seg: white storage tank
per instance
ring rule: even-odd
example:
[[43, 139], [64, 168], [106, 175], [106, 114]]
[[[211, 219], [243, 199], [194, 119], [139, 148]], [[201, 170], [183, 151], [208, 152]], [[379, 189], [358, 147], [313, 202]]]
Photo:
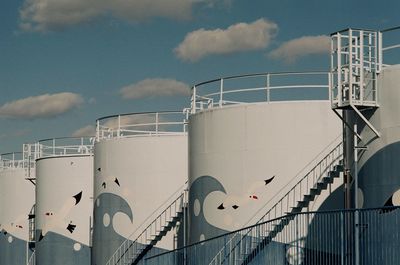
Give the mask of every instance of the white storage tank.
[[[34, 184], [35, 172], [35, 167], [34, 158], [28, 153], [19, 152], [6, 154], [1, 155], [0, 166], [0, 228], [1, 232], [0, 237], [0, 265], [14, 265], [27, 264], [33, 251], [32, 234], [33, 209], [35, 202], [35, 188]], [[26, 145], [28, 151], [28, 145]]]
[[59, 138], [39, 141], [39, 156], [36, 162], [36, 264], [47, 265], [60, 264], [81, 265], [90, 264], [90, 256], [93, 203], [93, 139], [85, 138]]
[[[346, 208], [359, 208], [370, 209], [366, 211], [355, 211], [354, 216], [344, 219], [348, 233], [349, 245], [354, 244], [354, 254], [345, 258], [360, 264], [379, 264], [383, 265], [397, 263], [399, 255], [396, 251], [383, 251], [398, 243], [398, 208], [379, 209], [383, 207], [400, 206], [400, 166], [398, 159], [400, 152], [400, 97], [399, 84], [400, 80], [399, 49], [399, 28], [395, 27], [381, 32], [372, 30], [356, 29], [347, 29], [331, 34], [332, 40], [332, 78], [331, 89], [332, 108], [336, 111], [340, 110], [344, 112], [343, 119], [347, 124], [344, 128], [345, 170], [348, 174], [345, 185], [346, 191]], [[340, 257], [340, 253], [333, 251], [331, 246], [344, 240], [339, 234], [333, 235], [340, 228], [338, 224], [333, 224], [329, 228], [316, 230], [312, 227], [323, 227], [324, 219], [314, 219], [309, 229], [314, 232], [309, 234], [310, 244], [314, 252], [318, 254], [319, 258]], [[321, 233], [331, 240], [325, 242], [321, 237]]]
[[[396, 65], [386, 67], [382, 70], [377, 79], [378, 88], [379, 108], [363, 111], [368, 120], [380, 134], [380, 138], [354, 113], [351, 118], [356, 122], [360, 134], [362, 138], [358, 145], [368, 148], [359, 150], [358, 173], [358, 208], [374, 208], [386, 206], [400, 206], [400, 163], [398, 163], [398, 157], [400, 153], [400, 114], [400, 93], [398, 86], [400, 79], [400, 65]], [[353, 139], [353, 135], [347, 135], [350, 143]], [[355, 206], [353, 193], [353, 206]], [[349, 150], [350, 153], [354, 150]]]
[[[298, 181], [341, 142], [341, 122], [331, 110], [328, 91], [329, 73], [313, 72], [311, 73], [281, 73], [248, 75], [224, 78], [202, 83], [193, 87], [192, 110], [189, 120], [189, 234], [188, 243], [194, 243], [253, 224], [286, 194], [290, 193], [291, 198], [281, 204], [270, 218], [286, 214], [290, 206], [295, 207], [297, 202], [314, 184], [311, 179], [308, 185], [297, 185]], [[341, 185], [341, 181], [337, 179], [329, 191], [318, 197], [318, 201], [313, 201], [308, 205], [308, 210], [317, 210], [327, 196]], [[333, 208], [342, 208], [341, 204], [329, 206]], [[296, 186], [296, 190], [291, 189]]]
[[[166, 221], [156, 218], [166, 209], [170, 212], [174, 212], [179, 206], [176, 200], [183, 191], [187, 176], [187, 139], [185, 117], [184, 112], [159, 112], [151, 113], [124, 114], [100, 118], [97, 122], [97, 136], [94, 151], [95, 157], [94, 166], [95, 170], [94, 189], [94, 227], [92, 261], [93, 265], [120, 264], [121, 260], [132, 261], [138, 250], [129, 249], [129, 245], [134, 241], [141, 244], [149, 243], [150, 236], [159, 233], [155, 231], [145, 230], [148, 226], [152, 227], [154, 220], [162, 225]], [[161, 240], [161, 246], [158, 241], [155, 248], [168, 249], [173, 249], [173, 239], [170, 232]], [[141, 238], [137, 239], [143, 231], [146, 231]], [[112, 259], [113, 263], [106, 263]]]

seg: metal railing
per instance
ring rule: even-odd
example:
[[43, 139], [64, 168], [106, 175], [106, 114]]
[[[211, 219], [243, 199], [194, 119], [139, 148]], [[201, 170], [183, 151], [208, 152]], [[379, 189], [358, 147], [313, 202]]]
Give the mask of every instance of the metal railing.
[[0, 170], [15, 169], [23, 169], [25, 172], [25, 178], [33, 183], [33, 181], [35, 178], [35, 168], [36, 164], [35, 162], [38, 153], [36, 148], [36, 144], [23, 144], [23, 152], [17, 152], [2, 154], [0, 156]]
[[289, 220], [285, 228], [266, 244], [258, 246], [258, 250], [254, 255], [253, 264], [314, 265], [385, 265], [400, 264], [400, 254], [398, 250], [400, 246], [400, 230], [398, 226], [400, 222], [400, 207], [386, 207], [384, 208], [342, 210], [298, 213], [284, 216], [203, 241], [172, 251], [146, 258], [144, 264], [149, 265], [157, 264], [172, 265], [199, 265], [208, 264], [208, 260], [214, 256], [219, 246], [223, 245], [232, 238], [245, 238], [245, 240], [231, 242], [232, 246], [237, 245], [234, 249], [233, 260], [226, 259], [224, 263], [228, 265], [247, 264], [246, 259], [241, 254], [254, 245], [258, 244], [264, 240], [275, 226], [285, 220]]
[[347, 29], [335, 33], [331, 35], [331, 70], [333, 75], [331, 87], [332, 106], [340, 108], [350, 105], [367, 106], [377, 106], [377, 97], [378, 93], [377, 82], [377, 73], [381, 72], [382, 62], [382, 34], [376, 31], [352, 29]]
[[358, 106], [375, 107], [379, 106], [378, 98], [379, 92], [378, 79], [377, 77], [384, 68], [400, 62], [400, 53], [393, 53], [393, 51], [400, 48], [399, 37], [400, 26], [382, 30], [370, 30], [349, 28], [331, 34], [331, 69], [332, 75], [330, 87], [330, 91], [333, 108], [342, 108], [351, 105]]
[[34, 265], [36, 264], [35, 251], [33, 251], [27, 263], [27, 265]]
[[10, 153], [0, 154], [0, 169], [4, 170], [5, 169], [12, 169], [19, 168], [23, 169], [24, 167], [24, 163], [23, 159], [22, 152], [14, 152]]
[[[187, 182], [173, 194], [157, 209], [126, 239], [110, 258], [106, 264], [107, 265], [124, 265], [132, 262], [140, 255], [143, 248], [150, 244], [167, 225], [170, 222], [172, 222], [173, 218], [177, 217], [179, 213], [183, 213], [184, 208], [187, 203], [188, 194], [187, 186]], [[160, 213], [159, 209], [163, 209], [161, 213]]]
[[248, 103], [278, 101], [309, 100], [329, 100], [329, 86], [331, 75], [329, 72], [316, 71], [312, 72], [291, 72], [261, 73], [233, 76], [215, 79], [197, 84], [192, 87], [191, 108], [191, 113], [195, 113], [200, 110], [222, 107], [227, 105]]
[[398, 27], [394, 27], [385, 29], [379, 31], [382, 35], [381, 53], [382, 59], [382, 67], [386, 67], [395, 64], [399, 64], [400, 60], [400, 53], [398, 52], [400, 47], [399, 34], [400, 30], [400, 26], [396, 26]]
[[101, 118], [96, 121], [96, 141], [107, 139], [122, 138], [128, 137], [143, 136], [172, 135], [176, 135], [185, 134], [186, 132], [188, 110], [177, 112], [179, 111], [152, 112], [140, 113], [132, 113], [109, 116]]
[[38, 156], [37, 158], [42, 158], [60, 156], [87, 155], [93, 154], [93, 147], [94, 137], [65, 137], [63, 138], [57, 138], [40, 140], [37, 144]]
[[[342, 158], [343, 154], [343, 147], [342, 143], [339, 143], [321, 160], [307, 173], [299, 180], [283, 195], [281, 199], [271, 206], [268, 206], [268, 203], [261, 208], [264, 209], [270, 209], [255, 223], [260, 223], [283, 216], [291, 211], [304, 196], [310, 192], [311, 188], [316, 188], [317, 183], [321, 181], [321, 179], [327, 175], [329, 171], [333, 170], [334, 166], [337, 165]], [[246, 239], [247, 235], [234, 234], [232, 238], [220, 249], [211, 261], [210, 264], [224, 264], [224, 259], [230, 258], [230, 254], [235, 252], [234, 248], [241, 244], [241, 241]], [[236, 244], [232, 243], [236, 242]]]

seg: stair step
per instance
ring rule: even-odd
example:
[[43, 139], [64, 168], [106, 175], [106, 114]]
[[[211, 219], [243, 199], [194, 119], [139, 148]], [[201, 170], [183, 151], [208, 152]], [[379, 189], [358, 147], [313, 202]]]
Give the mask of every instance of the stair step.
[[329, 177], [323, 177], [322, 180], [324, 183], [331, 184], [335, 181], [333, 181], [333, 178], [332, 178], [328, 176]]
[[295, 207], [299, 207], [303, 208], [308, 206], [309, 205], [309, 201], [298, 201], [297, 206]]
[[311, 188], [310, 190], [310, 194], [315, 195], [320, 195], [321, 194], [321, 190], [320, 190], [316, 188]]
[[334, 166], [334, 171], [341, 172], [345, 171], [344, 170], [344, 166], [341, 164], [337, 165]]
[[318, 189], [322, 189], [320, 190], [325, 189], [326, 189], [328, 185], [328, 184], [323, 182], [319, 182], [316, 184], [317, 188]]
[[162, 231], [158, 231], [158, 235], [155, 237], [160, 236], [165, 236], [167, 233], [167, 231], [163, 230]]
[[328, 176], [333, 179], [334, 178], [336, 178], [340, 176], [340, 175], [339, 171], [337, 171], [333, 170], [335, 171], [330, 171], [328, 172]]
[[291, 207], [292, 209], [290, 213], [298, 213], [302, 211], [302, 207]]
[[303, 201], [308, 201], [309, 202], [314, 200], [315, 196], [316, 195], [311, 194], [307, 194], [303, 196]]
[[171, 231], [171, 230], [173, 226], [173, 224], [172, 223], [168, 223], [168, 225], [162, 230], [166, 232]]

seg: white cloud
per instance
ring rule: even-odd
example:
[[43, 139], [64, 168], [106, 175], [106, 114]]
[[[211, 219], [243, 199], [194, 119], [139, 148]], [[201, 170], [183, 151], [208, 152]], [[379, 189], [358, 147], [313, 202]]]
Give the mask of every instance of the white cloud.
[[201, 29], [188, 33], [183, 40], [174, 51], [179, 58], [185, 61], [197, 61], [206, 56], [214, 54], [224, 54], [245, 51], [263, 49], [267, 47], [275, 36], [278, 29], [278, 25], [265, 19], [259, 19], [251, 23], [239, 23], [231, 26], [226, 29], [219, 29], [209, 30]]
[[38, 96], [34, 96], [6, 103], [0, 107], [0, 118], [25, 119], [29, 119], [46, 118], [55, 117], [67, 112], [77, 107], [83, 103], [83, 98], [78, 94], [67, 92], [52, 94], [46, 94]]
[[179, 20], [191, 18], [192, 14], [193, 5], [209, 5], [213, 2], [218, 2], [222, 0], [202, 0], [200, 1], [186, 0], [94, 0], [26, 0], [20, 10], [20, 28], [27, 31], [41, 31], [41, 32], [58, 30], [84, 23], [98, 18], [108, 16], [133, 22], [139, 22], [154, 17], [160, 17]]
[[90, 136], [94, 136], [96, 132], [96, 128], [92, 125], [88, 125], [86, 126], [81, 128], [72, 133], [72, 137], [81, 137]]
[[276, 49], [270, 52], [268, 56], [274, 59], [281, 59], [288, 63], [294, 63], [298, 58], [314, 54], [328, 54], [330, 50], [330, 37], [325, 35], [321, 35], [317, 36], [305, 36], [285, 42]]
[[137, 99], [149, 97], [165, 96], [180, 95], [190, 95], [190, 89], [188, 85], [182, 82], [175, 80], [171, 79], [157, 78], [152, 79], [146, 79], [134, 84], [124, 87], [120, 89], [120, 95], [125, 99]]

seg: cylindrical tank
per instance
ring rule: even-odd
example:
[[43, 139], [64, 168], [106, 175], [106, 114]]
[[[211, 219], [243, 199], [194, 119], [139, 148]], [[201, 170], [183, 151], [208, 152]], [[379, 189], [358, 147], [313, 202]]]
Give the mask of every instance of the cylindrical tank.
[[[368, 148], [359, 150], [358, 173], [358, 208], [367, 208], [400, 205], [400, 164], [397, 157], [400, 153], [400, 93], [398, 86], [400, 79], [400, 65], [385, 67], [378, 76], [377, 82], [378, 88], [379, 107], [375, 109], [366, 110], [362, 113], [377, 130], [380, 134], [379, 139], [375, 134], [354, 112], [352, 119], [356, 121], [362, 140], [358, 145]], [[351, 134], [347, 136], [351, 142], [353, 137]], [[352, 155], [352, 149], [349, 153]]]
[[93, 206], [93, 152], [91, 139], [83, 138], [59, 138], [40, 141], [38, 145], [40, 150], [39, 157], [36, 161], [36, 264], [47, 265], [53, 264], [86, 265], [90, 264], [91, 231]]
[[27, 264], [32, 253], [33, 249], [31, 232], [32, 211], [35, 201], [35, 189], [34, 182], [35, 174], [35, 164], [33, 159], [28, 154], [22, 153], [1, 154], [0, 169], [0, 228], [1, 232], [0, 237], [0, 265], [14, 265]]
[[[94, 166], [95, 170], [94, 189], [95, 204], [92, 261], [92, 265], [105, 265], [123, 243], [134, 241], [137, 237], [169, 204], [180, 192], [187, 179], [187, 139], [185, 117], [182, 112], [160, 112], [152, 113], [124, 114], [102, 118], [97, 121], [97, 139], [94, 150], [95, 156]], [[173, 238], [169, 237], [163, 239], [164, 244], [158, 247], [165, 249], [172, 249]], [[158, 232], [153, 230], [152, 235]], [[126, 250], [120, 248], [122, 253]]]
[[[261, 215], [266, 213], [273, 204], [284, 196], [286, 191], [297, 183], [292, 181], [317, 164], [341, 139], [341, 122], [331, 110], [328, 94], [328, 73], [294, 73], [292, 74], [259, 74], [225, 78], [203, 83], [193, 88], [192, 107], [192, 114], [189, 119], [189, 236], [189, 243], [193, 243], [255, 223]], [[310, 210], [317, 210], [322, 201], [316, 205], [310, 204]], [[206, 93], [201, 89], [207, 84]], [[211, 89], [215, 82], [217, 89]], [[305, 186], [302, 192], [307, 193]]]

